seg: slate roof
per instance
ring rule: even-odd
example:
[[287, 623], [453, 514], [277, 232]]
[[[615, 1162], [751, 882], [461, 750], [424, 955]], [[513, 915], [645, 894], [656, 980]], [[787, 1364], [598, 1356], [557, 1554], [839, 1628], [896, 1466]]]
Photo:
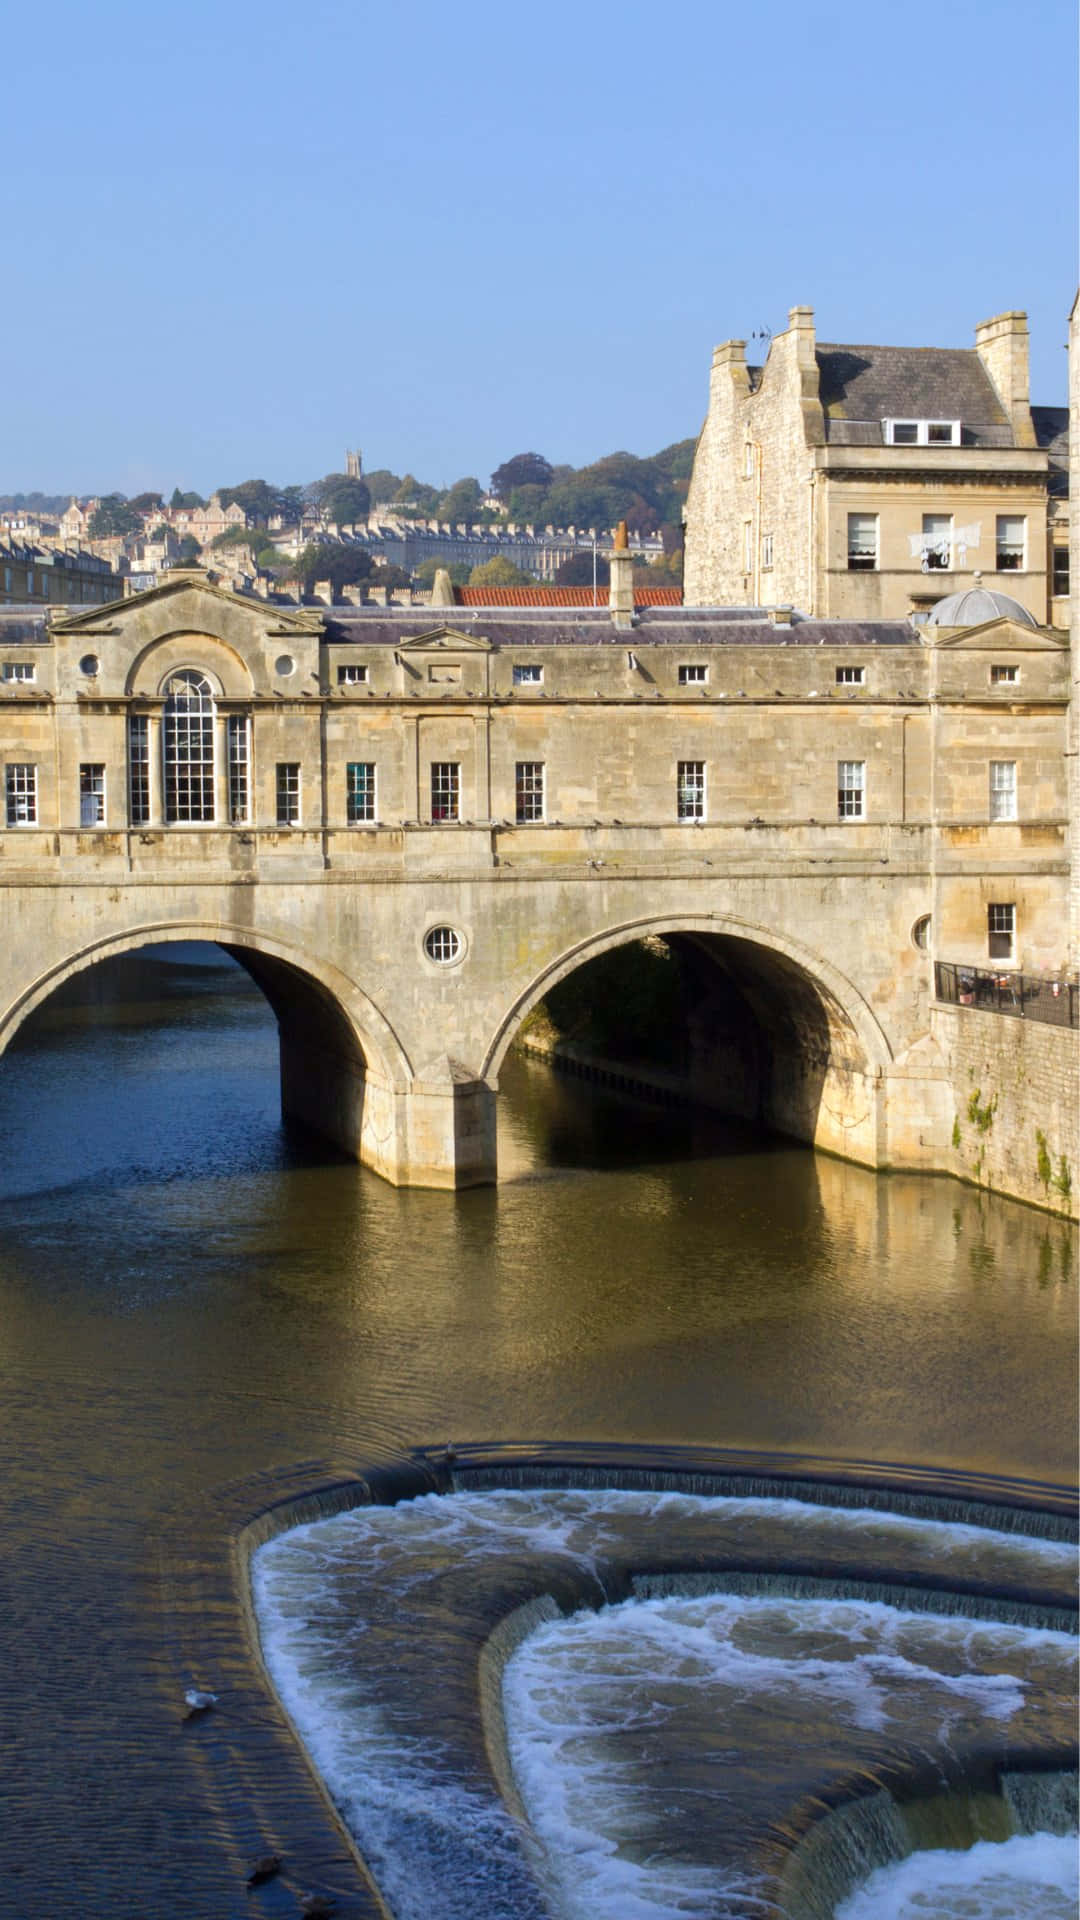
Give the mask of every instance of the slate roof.
[[1047, 450], [1049, 459], [1049, 491], [1052, 496], [1067, 497], [1069, 490], [1069, 407], [1032, 406], [1031, 410], [1038, 445]]
[[603, 646], [626, 648], [638, 644], [690, 647], [741, 646], [920, 646], [918, 636], [908, 621], [813, 620], [796, 614], [791, 625], [776, 625], [759, 609], [644, 608], [632, 628], [616, 628], [605, 610], [567, 612], [530, 610], [425, 607], [390, 612], [380, 609], [335, 610], [327, 622], [326, 638], [332, 642], [351, 641], [392, 646], [444, 627], [477, 635], [498, 647]]
[[962, 420], [962, 445], [1006, 448], [1014, 445], [1012, 426], [976, 351], [969, 349], [914, 348], [870, 345], [819, 345], [816, 354], [820, 375], [820, 392], [828, 442], [840, 445], [882, 445], [881, 423], [884, 418]]
[[[609, 587], [597, 586], [595, 598], [592, 586], [566, 587], [536, 585], [504, 587], [454, 587], [455, 604], [467, 607], [532, 607], [553, 609], [574, 607], [591, 608], [595, 606], [607, 608], [609, 601]], [[634, 607], [657, 606], [679, 606], [682, 602], [682, 589], [677, 586], [643, 586], [634, 582]]]

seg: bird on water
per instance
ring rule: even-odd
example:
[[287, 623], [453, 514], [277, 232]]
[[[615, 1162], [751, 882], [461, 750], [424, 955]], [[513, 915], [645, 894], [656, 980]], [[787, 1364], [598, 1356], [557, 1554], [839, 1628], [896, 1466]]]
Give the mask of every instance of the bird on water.
[[210, 1691], [196, 1688], [189, 1688], [184, 1695], [187, 1710], [184, 1716], [185, 1720], [202, 1716], [211, 1710], [215, 1706], [218, 1696]]

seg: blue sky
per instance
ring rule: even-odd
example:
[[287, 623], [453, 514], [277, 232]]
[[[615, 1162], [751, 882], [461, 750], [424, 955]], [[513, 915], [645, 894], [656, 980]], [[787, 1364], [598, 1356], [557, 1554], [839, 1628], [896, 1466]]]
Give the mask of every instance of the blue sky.
[[341, 467], [345, 446], [361, 445], [365, 462], [445, 484], [529, 448], [577, 465], [620, 447], [647, 454], [700, 428], [714, 343], [784, 326], [790, 305], [813, 304], [821, 340], [970, 346], [976, 320], [1017, 305], [1031, 316], [1033, 399], [1064, 404], [1066, 318], [1076, 285], [1076, 32], [1073, 0], [897, 0], [658, 5], [558, 0], [541, 8], [234, 0], [149, 10], [128, 0], [61, 0], [47, 11], [9, 10], [4, 41], [5, 290], [0, 305], [4, 390], [0, 491], [208, 488], [254, 476], [295, 483]]

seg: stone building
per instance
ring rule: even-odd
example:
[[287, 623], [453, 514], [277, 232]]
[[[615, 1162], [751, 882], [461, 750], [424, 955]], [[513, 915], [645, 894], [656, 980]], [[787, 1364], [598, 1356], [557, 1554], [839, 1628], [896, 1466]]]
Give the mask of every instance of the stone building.
[[69, 551], [14, 539], [0, 539], [0, 607], [21, 604], [61, 607], [109, 603], [123, 592], [123, 584], [107, 561], [96, 555], [81, 551]]
[[1030, 405], [1027, 320], [1022, 312], [1006, 312], [977, 326], [973, 350], [818, 343], [812, 308], [794, 307], [786, 330], [772, 340], [764, 367], [750, 366], [743, 341], [726, 341], [713, 355], [708, 412], [698, 446], [686, 508], [685, 589], [687, 603], [790, 602], [818, 616], [866, 620], [925, 615], [936, 600], [971, 584], [976, 573], [1005, 588], [1043, 625], [1068, 626], [1068, 409]]

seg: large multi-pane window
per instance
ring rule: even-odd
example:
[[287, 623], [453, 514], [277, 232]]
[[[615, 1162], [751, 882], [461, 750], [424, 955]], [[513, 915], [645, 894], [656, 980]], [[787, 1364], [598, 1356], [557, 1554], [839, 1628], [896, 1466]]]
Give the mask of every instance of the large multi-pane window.
[[85, 828], [105, 824], [105, 765], [101, 763], [82, 763], [80, 767], [80, 826]]
[[246, 714], [228, 715], [226, 728], [229, 820], [232, 825], [246, 824], [250, 816], [249, 768], [250, 764], [250, 733], [249, 720]]
[[542, 761], [516, 762], [515, 799], [517, 823], [535, 822], [544, 820], [545, 794], [545, 766]]
[[876, 570], [878, 565], [879, 517], [877, 513], [859, 512], [849, 512], [847, 516], [847, 570], [858, 571]]
[[132, 826], [144, 826], [150, 822], [150, 774], [149, 719], [147, 715], [132, 713], [128, 720], [128, 769], [130, 821]]
[[677, 776], [677, 817], [681, 820], [704, 820], [706, 793], [705, 789], [706, 771], [704, 762], [699, 760], [678, 761]]
[[998, 571], [1013, 570], [1023, 570], [1025, 563], [1027, 517], [1014, 515], [996, 515], [996, 567]]
[[8, 827], [37, 824], [37, 764], [23, 763], [8, 763], [6, 770], [6, 823]]
[[276, 821], [279, 826], [299, 826], [301, 821], [301, 763], [276, 763]]
[[183, 669], [172, 675], [167, 686], [162, 720], [163, 740], [164, 806], [166, 821], [171, 824], [211, 823], [215, 818], [214, 699], [209, 679], [195, 669]]
[[988, 954], [991, 959], [1012, 959], [1014, 955], [1015, 929], [1015, 903], [988, 903]]
[[1014, 761], [990, 761], [989, 766], [989, 796], [991, 821], [1011, 821], [1017, 819], [1017, 767]]
[[347, 819], [349, 824], [370, 823], [376, 821], [376, 763], [348, 763], [346, 769], [346, 797]]
[[460, 763], [442, 762], [433, 762], [431, 766], [431, 821], [457, 821], [460, 817]]
[[842, 761], [837, 764], [838, 818], [865, 818], [865, 762]]

